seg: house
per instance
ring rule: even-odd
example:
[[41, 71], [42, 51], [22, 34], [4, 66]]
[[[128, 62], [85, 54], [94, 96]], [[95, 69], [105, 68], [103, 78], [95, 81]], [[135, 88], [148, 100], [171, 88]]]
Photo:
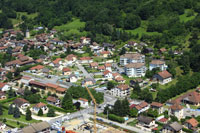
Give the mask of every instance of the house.
[[137, 118], [138, 122], [138, 126], [139, 125], [146, 128], [154, 128], [156, 124], [155, 125], [155, 120], [153, 118], [141, 115]]
[[104, 65], [106, 70], [112, 71], [112, 67], [111, 69], [112, 65], [111, 63], [105, 63]]
[[122, 77], [121, 76], [116, 78], [115, 77], [115, 81], [119, 83], [125, 83], [126, 80]]
[[26, 100], [22, 98], [16, 98], [13, 102], [14, 106], [16, 106], [21, 109], [25, 109], [30, 106], [30, 103]]
[[198, 122], [195, 118], [191, 118], [191, 119], [186, 120], [185, 125], [188, 129], [196, 130], [196, 128], [197, 128], [199, 123]]
[[69, 82], [73, 83], [77, 82], [78, 78], [75, 74], [71, 74], [68, 79]]
[[1, 122], [0, 123], [0, 131], [4, 130], [6, 128], [6, 124], [5, 124]]
[[112, 73], [108, 70], [107, 70], [103, 72], [104, 78], [106, 78], [108, 80], [112, 80], [113, 76]]
[[50, 83], [46, 83], [46, 88], [51, 91], [55, 91], [56, 89], [56, 88], [60, 87], [58, 85]]
[[[1, 83], [0, 81], [0, 91], [6, 92], [7, 91], [11, 89], [11, 86], [6, 83]], [[12, 88], [14, 90], [18, 90], [16, 88]]]
[[150, 62], [149, 69], [149, 70], [153, 70], [154, 68], [158, 68], [162, 71], [166, 70], [167, 68], [167, 66], [164, 61], [160, 60], [153, 60]]
[[183, 107], [182, 106], [178, 104], [173, 104], [175, 105], [170, 106], [170, 108], [168, 112], [168, 115], [170, 116], [173, 115], [171, 116], [176, 116], [178, 119], [179, 120], [183, 118]]
[[82, 82], [82, 86], [91, 86], [95, 84], [96, 83], [93, 79], [87, 78], [85, 78]]
[[5, 74], [6, 76], [6, 70], [5, 70], [1, 68], [0, 69], [0, 80], [4, 80], [6, 78]]
[[102, 57], [106, 58], [110, 56], [110, 52], [108, 51], [102, 51], [101, 53]]
[[160, 53], [165, 53], [167, 50], [164, 48], [160, 48], [159, 52], [160, 50]]
[[54, 66], [60, 66], [58, 65], [62, 64], [62, 59], [60, 58], [58, 58], [54, 60], [51, 65]]
[[96, 62], [92, 62], [91, 64], [90, 62], [90, 67], [94, 69], [97, 69], [98, 67], [98, 63]]
[[35, 66], [29, 69], [33, 72], [37, 71], [41, 72], [44, 67], [45, 66], [40, 65], [36, 65], [38, 66]]
[[51, 126], [48, 122], [44, 121], [43, 122], [35, 123], [32, 124], [26, 127], [22, 128], [22, 132], [25, 133], [50, 133], [51, 131]]
[[82, 37], [80, 39], [81, 44], [90, 44], [91, 43], [91, 39], [90, 38]]
[[78, 101], [79, 102], [81, 107], [86, 108], [89, 106], [88, 100], [83, 98], [79, 98]]
[[56, 89], [56, 93], [61, 94], [65, 94], [66, 90], [66, 88], [58, 87]]
[[43, 112], [43, 114], [49, 113], [48, 112], [48, 108], [46, 104], [39, 102], [41, 103], [39, 103], [34, 106], [33, 105], [32, 111], [36, 113], [38, 113], [41, 108]]
[[151, 107], [153, 110], [157, 110], [159, 114], [162, 114], [164, 110], [163, 109], [163, 104], [157, 102], [153, 102], [151, 103]]
[[126, 54], [125, 54], [121, 56], [120, 57], [120, 65], [124, 66], [130, 63], [145, 63], [145, 55], [144, 55], [137, 53], [128, 53]]
[[98, 70], [101, 72], [106, 70], [105, 66], [101, 65], [103, 66], [98, 66]]
[[29, 85], [34, 87], [43, 89], [44, 91], [46, 88], [46, 84], [38, 82], [38, 81], [31, 80], [29, 83]]
[[21, 88], [16, 91], [17, 95], [22, 96], [24, 96], [24, 91], [26, 90]]
[[142, 87], [144, 83], [143, 84], [143, 79], [141, 78], [136, 78], [138, 79], [130, 80], [130, 86], [134, 87], [138, 84], [141, 88]]
[[66, 67], [62, 69], [63, 75], [70, 75], [72, 73], [70, 68]]
[[80, 59], [80, 63], [85, 64], [83, 63], [88, 63], [88, 64], [94, 61], [92, 59], [91, 57], [81, 57]]
[[161, 130], [162, 133], [182, 133], [183, 132], [182, 129], [183, 128], [182, 125], [181, 125], [177, 122], [172, 122], [174, 123], [164, 125], [162, 129]]
[[148, 103], [147, 103], [143, 101], [143, 102], [140, 103], [134, 106], [134, 109], [135, 107], [138, 111], [138, 115], [139, 114], [149, 109], [149, 107]]
[[111, 90], [111, 95], [119, 97], [126, 97], [130, 95], [130, 87], [128, 85], [124, 84], [121, 84], [116, 87], [112, 89]]
[[0, 100], [3, 100], [7, 98], [5, 93], [2, 91], [0, 91]]
[[193, 92], [189, 92], [183, 96], [181, 102], [186, 103], [184, 104], [189, 104], [193, 105], [198, 106], [200, 105], [200, 93], [195, 91], [191, 91]]
[[64, 58], [69, 62], [73, 62], [77, 60], [77, 56], [73, 54], [70, 54], [66, 56], [68, 57]]
[[159, 71], [157, 75], [156, 73], [153, 77], [154, 81], [156, 78], [157, 82], [158, 80], [160, 84], [166, 84], [172, 81], [172, 76], [167, 70], [163, 70], [165, 71], [160, 72]]
[[146, 70], [145, 64], [143, 63], [129, 63], [131, 64], [127, 64], [125, 67], [125, 72], [128, 77], [140, 77], [145, 76]]
[[20, 81], [22, 83], [26, 85], [29, 85], [29, 82], [35, 79], [31, 79], [33, 78], [27, 76], [23, 76]]
[[61, 100], [57, 98], [52, 96], [48, 96], [46, 100], [48, 104], [54, 105], [55, 106], [60, 107], [60, 104]]

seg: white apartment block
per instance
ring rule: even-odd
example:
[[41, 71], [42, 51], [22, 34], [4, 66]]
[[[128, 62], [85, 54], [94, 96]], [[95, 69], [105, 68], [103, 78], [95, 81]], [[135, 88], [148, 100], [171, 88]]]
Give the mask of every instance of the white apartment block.
[[124, 66], [130, 63], [145, 63], [145, 55], [144, 55], [137, 53], [128, 53], [126, 54], [125, 54], [121, 56], [120, 57], [120, 65]]
[[125, 97], [130, 95], [130, 87], [129, 86], [125, 84], [120, 84], [122, 85], [119, 85], [116, 87], [112, 89], [111, 90], [111, 94], [114, 96], [121, 97]]
[[146, 68], [145, 64], [143, 63], [129, 63], [131, 64], [127, 64], [125, 67], [125, 72], [128, 77], [140, 77], [145, 76]]

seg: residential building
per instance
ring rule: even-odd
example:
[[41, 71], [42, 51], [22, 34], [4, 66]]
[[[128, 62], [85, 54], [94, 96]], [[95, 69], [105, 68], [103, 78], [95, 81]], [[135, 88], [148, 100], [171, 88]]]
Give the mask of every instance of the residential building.
[[103, 72], [104, 78], [108, 80], [112, 80], [113, 76], [111, 72], [108, 70], [107, 70]]
[[121, 56], [120, 57], [120, 65], [124, 66], [130, 63], [145, 63], [145, 55], [144, 55], [137, 53], [127, 53], [129, 54], [125, 54]]
[[78, 81], [78, 77], [74, 74], [71, 74], [68, 79], [69, 82], [74, 83]]
[[22, 128], [22, 132], [25, 133], [50, 133], [51, 130], [51, 126], [48, 122], [44, 121], [43, 122], [35, 123], [32, 124], [26, 127]]
[[29, 85], [34, 87], [39, 88], [45, 90], [46, 88], [46, 84], [38, 82], [38, 81], [31, 80], [29, 83]]
[[149, 109], [151, 107], [148, 105], [149, 104], [144, 101], [138, 104], [133, 106], [134, 109], [135, 107], [138, 111], [138, 115], [139, 114]]
[[186, 120], [185, 125], [188, 129], [195, 130], [197, 130], [199, 122], [198, 124], [198, 122], [195, 118], [191, 118], [191, 119]]
[[182, 106], [178, 104], [175, 104], [169, 107], [171, 108], [168, 110], [168, 111], [169, 116], [173, 115], [171, 116], [176, 116], [178, 119], [179, 120], [183, 118], [183, 107]]
[[109, 57], [110, 53], [109, 51], [102, 51], [101, 53], [102, 57], [106, 58]]
[[101, 72], [105, 71], [106, 70], [105, 66], [101, 65], [103, 66], [98, 66], [98, 70]]
[[162, 114], [164, 110], [163, 108], [163, 104], [157, 102], [153, 102], [151, 103], [151, 107], [154, 111], [154, 109], [158, 111], [159, 114]]
[[72, 54], [69, 55], [65, 58], [67, 61], [72, 63], [73, 62], [77, 60], [77, 56]]
[[154, 128], [156, 124], [155, 125], [155, 120], [153, 118], [141, 115], [137, 118], [138, 120], [138, 124], [143, 127], [150, 128]]
[[158, 72], [158, 74], [156, 74], [153, 76], [154, 80], [156, 80], [161, 84], [166, 84], [172, 81], [172, 75], [167, 71], [165, 70], [161, 72]]
[[189, 104], [193, 105], [198, 106], [200, 105], [200, 93], [196, 91], [191, 91], [193, 92], [189, 92], [183, 96], [181, 102], [186, 103], [184, 104]]
[[96, 62], [92, 62], [91, 64], [90, 62], [90, 67], [94, 69], [97, 69], [98, 67], [98, 63]]
[[125, 72], [128, 77], [140, 77], [145, 76], [146, 68], [144, 63], [129, 63], [131, 64], [127, 64], [125, 67]]
[[13, 102], [14, 106], [16, 106], [21, 109], [25, 109], [30, 106], [30, 103], [26, 100], [22, 98], [16, 98]]
[[41, 65], [36, 65], [38, 66], [35, 66], [29, 69], [33, 72], [42, 72], [42, 69], [45, 67]]
[[83, 98], [79, 98], [78, 101], [79, 102], [81, 107], [86, 108], [89, 106], [88, 100]]
[[0, 123], [0, 131], [2, 131], [6, 128], [6, 124], [5, 124], [1, 122]]
[[82, 86], [91, 86], [95, 84], [96, 83], [93, 79], [87, 78], [85, 78], [82, 82]]
[[149, 69], [150, 70], [151, 70], [155, 68], [159, 68], [162, 72], [163, 71], [167, 69], [167, 66], [164, 61], [160, 60], [153, 60], [150, 62]]
[[40, 109], [43, 111], [43, 115], [44, 114], [48, 113], [48, 108], [46, 104], [39, 102], [41, 103], [36, 104], [32, 109], [33, 112], [38, 113]]
[[26, 85], [29, 85], [29, 83], [31, 80], [35, 80], [33, 79], [32, 78], [27, 76], [23, 76], [20, 81], [22, 83]]
[[67, 89], [62, 87], [57, 87], [56, 89], [56, 93], [61, 94], [65, 94], [65, 93]]
[[51, 96], [49, 96], [49, 98], [48, 96], [46, 100], [47, 102], [47, 103], [55, 106], [60, 107], [60, 104], [61, 100], [55, 97]]
[[88, 64], [94, 61], [92, 59], [91, 57], [81, 57], [80, 59], [80, 63], [85, 64], [86, 63]]
[[112, 72], [112, 64], [110, 63], [105, 63], [104, 65], [106, 70], [108, 70]]
[[7, 94], [2, 91], [0, 91], [0, 100], [3, 100], [7, 98], [6, 95]]
[[129, 85], [123, 84], [121, 84], [116, 87], [112, 89], [111, 88], [111, 93], [113, 96], [122, 97], [126, 97], [130, 95], [130, 89]]
[[63, 75], [70, 75], [72, 73], [70, 68], [66, 67], [62, 69]]
[[183, 132], [182, 129], [183, 128], [182, 125], [181, 125], [177, 122], [172, 122], [174, 123], [164, 125], [162, 129], [161, 130], [162, 133], [182, 133]]

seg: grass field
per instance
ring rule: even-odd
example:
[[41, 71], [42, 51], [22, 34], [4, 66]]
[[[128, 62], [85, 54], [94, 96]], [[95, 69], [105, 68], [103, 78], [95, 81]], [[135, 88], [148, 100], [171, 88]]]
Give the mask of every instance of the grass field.
[[166, 89], [173, 85], [175, 85], [177, 81], [177, 79], [172, 79], [172, 81], [164, 85], [159, 84], [159, 88], [162, 89]]
[[11, 19], [12, 23], [13, 25], [14, 23], [14, 25], [19, 23], [22, 22], [21, 17], [22, 16], [24, 15], [25, 16], [30, 19], [31, 17], [33, 19], [34, 18], [39, 14], [35, 13], [29, 14], [26, 12], [17, 12], [17, 18], [15, 19]]

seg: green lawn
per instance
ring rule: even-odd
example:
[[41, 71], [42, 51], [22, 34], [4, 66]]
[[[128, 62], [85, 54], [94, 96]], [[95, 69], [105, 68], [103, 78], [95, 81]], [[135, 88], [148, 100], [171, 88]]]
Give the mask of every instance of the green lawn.
[[30, 19], [31, 17], [33, 19], [34, 18], [39, 14], [35, 13], [29, 14], [26, 12], [17, 12], [17, 18], [15, 19], [11, 19], [12, 23], [13, 25], [14, 23], [14, 25], [19, 23], [22, 22], [21, 17], [22, 16], [24, 15], [25, 16]]
[[197, 14], [198, 13], [194, 13], [194, 15], [192, 16], [187, 17], [187, 12], [191, 9], [187, 10], [189, 9], [185, 10], [185, 13], [179, 16], [180, 21], [182, 22], [186, 22], [191, 20], [194, 19]]
[[[85, 22], [81, 22], [80, 19], [78, 19], [74, 18], [73, 21], [66, 24], [64, 24], [60, 26], [56, 26], [53, 28], [59, 31], [64, 31], [69, 30], [76, 31], [77, 29], [78, 32], [78, 29], [86, 27], [85, 26]], [[76, 29], [76, 30], [72, 30], [72, 29]]]
[[159, 84], [159, 88], [164, 89], [168, 88], [172, 85], [175, 85], [177, 81], [176, 77], [175, 79], [172, 79], [172, 81], [164, 85]]
[[[18, 122], [20, 123], [18, 123], [14, 121], [6, 120], [5, 124], [9, 127], [12, 127], [10, 128], [14, 127], [19, 128], [27, 126], [28, 125]], [[1, 121], [3, 122], [3, 118], [2, 120], [0, 120]]]
[[138, 121], [136, 119], [132, 121], [127, 123], [127, 125], [131, 126], [135, 126], [136, 125]]

